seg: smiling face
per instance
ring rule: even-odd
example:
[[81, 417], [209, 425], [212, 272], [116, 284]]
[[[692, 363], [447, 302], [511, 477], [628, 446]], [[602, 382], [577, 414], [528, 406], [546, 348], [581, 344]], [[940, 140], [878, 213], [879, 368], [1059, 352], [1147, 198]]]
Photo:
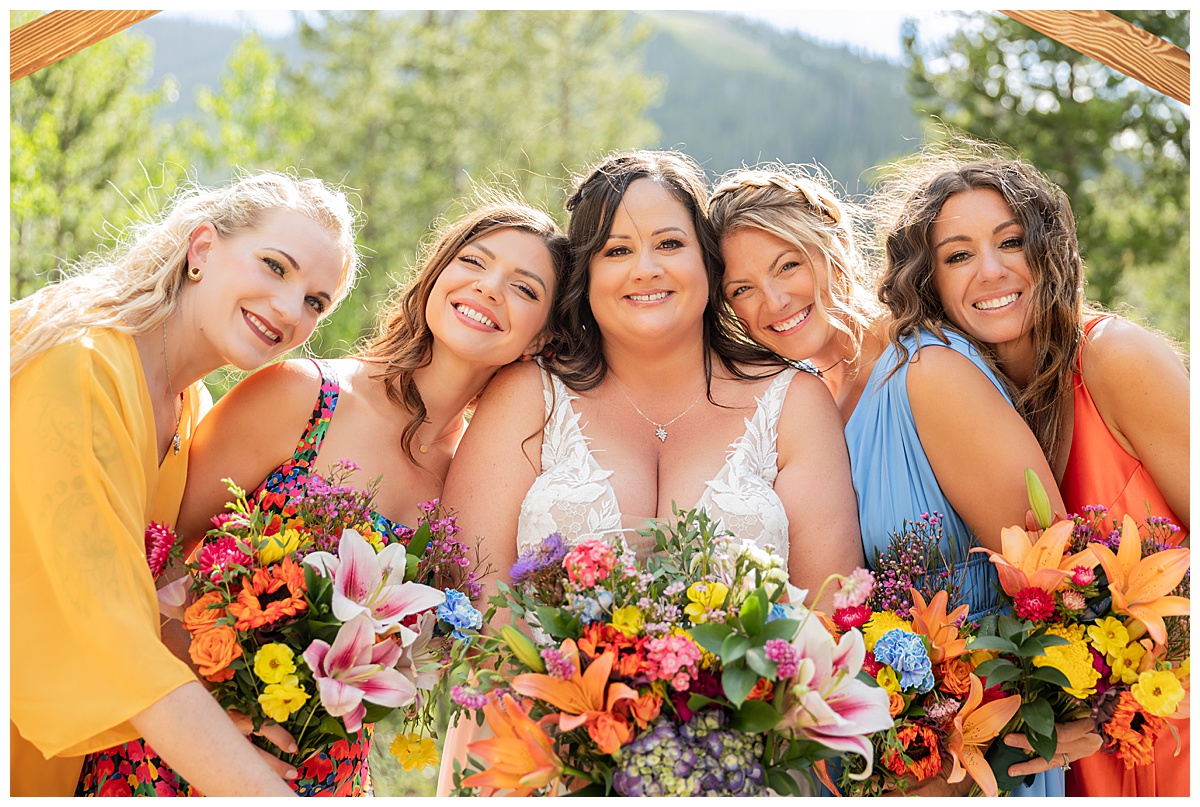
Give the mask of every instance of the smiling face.
[[703, 316], [708, 300], [708, 285], [702, 250], [688, 209], [662, 185], [650, 179], [638, 179], [630, 184], [617, 209], [607, 241], [590, 260], [588, 292], [591, 310], [604, 339], [643, 344], [650, 340], [703, 338]]
[[189, 266], [199, 267], [202, 275], [197, 283], [185, 282], [186, 291], [200, 334], [218, 365], [231, 364], [243, 370], [252, 370], [305, 342], [331, 304], [344, 270], [344, 258], [333, 235], [310, 217], [292, 210], [281, 208], [264, 211], [256, 227], [222, 237], [211, 223], [200, 226], [192, 235], [188, 253]]
[[1024, 229], [1003, 197], [993, 189], [976, 189], [955, 194], [947, 199], [933, 225], [931, 235], [935, 287], [948, 319], [963, 332], [1004, 352], [1028, 340], [1032, 325], [1031, 310], [1034, 282], [1026, 257]]
[[426, 320], [433, 335], [435, 350], [444, 348], [460, 358], [496, 367], [515, 361], [524, 353], [536, 353], [540, 348], [540, 337], [545, 327], [555, 289], [555, 271], [552, 256], [541, 238], [523, 230], [509, 227], [490, 232], [470, 242], [457, 252], [435, 281], [426, 304]]
[[828, 308], [829, 271], [826, 260], [819, 250], [811, 249], [811, 255], [773, 234], [757, 228], [740, 228], [725, 235], [720, 242], [725, 266], [723, 286], [724, 297], [751, 338], [783, 357], [794, 360], [812, 360], [837, 347], [832, 343], [838, 332], [818, 308], [816, 277], [821, 279], [822, 306]]

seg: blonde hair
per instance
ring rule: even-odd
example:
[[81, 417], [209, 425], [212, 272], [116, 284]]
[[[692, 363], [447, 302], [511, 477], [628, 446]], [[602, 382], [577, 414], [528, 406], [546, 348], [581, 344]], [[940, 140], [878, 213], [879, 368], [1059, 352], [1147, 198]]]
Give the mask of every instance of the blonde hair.
[[[402, 435], [404, 452], [413, 462], [412, 444], [427, 412], [414, 378], [414, 371], [431, 363], [434, 339], [426, 317], [426, 307], [437, 279], [465, 246], [496, 231], [512, 228], [534, 235], [543, 242], [554, 266], [556, 291], [565, 283], [567, 260], [567, 238], [548, 214], [498, 190], [477, 189], [474, 198], [476, 206], [459, 219], [444, 224], [430, 234], [420, 246], [415, 275], [407, 284], [397, 287], [378, 315], [376, 333], [356, 355], [369, 366], [369, 376], [385, 384], [389, 400], [411, 415]], [[550, 316], [543, 331], [552, 342], [559, 338], [552, 299]]]
[[[814, 307], [820, 317], [849, 338], [852, 351], [850, 366], [856, 366], [864, 335], [884, 312], [873, 292], [873, 274], [868, 261], [858, 245], [863, 240], [859, 231], [861, 218], [855, 206], [834, 193], [831, 181], [818, 166], [792, 166], [779, 163], [770, 163], [751, 168], [736, 169], [723, 176], [708, 199], [708, 214], [719, 240], [739, 229], [757, 229], [773, 235], [808, 256], [815, 293]], [[825, 259], [831, 282], [827, 291], [832, 306], [827, 308], [820, 293], [824, 284], [813, 255], [814, 250]], [[722, 308], [725, 316], [736, 320], [727, 302]]]
[[344, 193], [315, 178], [302, 179], [281, 173], [262, 172], [247, 175], [224, 187], [211, 189], [192, 184], [182, 189], [160, 218], [130, 225], [118, 237], [116, 245], [104, 254], [94, 253], [75, 263], [68, 277], [10, 305], [10, 379], [35, 357], [53, 346], [75, 339], [92, 327], [110, 328], [128, 333], [141, 333], [166, 320], [177, 308], [187, 272], [187, 254], [192, 233], [205, 222], [212, 223], [220, 235], [225, 237], [254, 228], [266, 211], [282, 208], [302, 213], [327, 229], [333, 235], [343, 259], [341, 277], [326, 317], [352, 289], [361, 263], [354, 242], [358, 215]]

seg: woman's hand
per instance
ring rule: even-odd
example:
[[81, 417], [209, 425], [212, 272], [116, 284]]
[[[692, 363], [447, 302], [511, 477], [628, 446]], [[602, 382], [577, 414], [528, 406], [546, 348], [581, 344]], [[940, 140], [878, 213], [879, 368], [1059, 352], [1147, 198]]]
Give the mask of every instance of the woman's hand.
[[[262, 736], [284, 752], [293, 754], [299, 751], [296, 741], [289, 732], [276, 722], [264, 721], [259, 730], [255, 731], [250, 717], [238, 711], [230, 709], [225, 712], [241, 733], [248, 738], [252, 735]], [[287, 780], [295, 780], [299, 774], [294, 767], [265, 750], [256, 747], [257, 751], [276, 773]]]
[[887, 797], [913, 796], [930, 797], [963, 797], [968, 795], [974, 783], [973, 779], [968, 774], [959, 782], [952, 784], [947, 781], [952, 768], [950, 758], [945, 758], [939, 773], [920, 782], [910, 775], [902, 777], [908, 784], [907, 788], [902, 791], [898, 788], [888, 790], [881, 795]]
[[[1094, 754], [1102, 745], [1102, 739], [1096, 731], [1096, 724], [1090, 717], [1066, 723], [1056, 724], [1056, 730], [1058, 742], [1054, 755], [1047, 761], [1038, 755], [1026, 762], [1010, 766], [1008, 775], [1016, 777], [1039, 773], [1058, 767], [1067, 767], [1071, 761], [1076, 761]], [[1011, 734], [1004, 737], [1005, 744], [1029, 752], [1034, 751], [1026, 738], [1023, 734]]]

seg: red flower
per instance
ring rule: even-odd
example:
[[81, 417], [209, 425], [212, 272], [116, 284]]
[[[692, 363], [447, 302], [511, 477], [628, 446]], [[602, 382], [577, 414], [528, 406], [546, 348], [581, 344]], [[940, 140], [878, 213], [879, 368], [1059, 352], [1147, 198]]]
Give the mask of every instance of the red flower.
[[864, 604], [855, 607], [841, 608], [834, 611], [832, 618], [835, 624], [844, 631], [860, 627], [872, 617], [873, 613], [868, 605]]
[[312, 779], [318, 781], [323, 781], [333, 772], [334, 768], [333, 762], [324, 754], [316, 753], [300, 765], [300, 778], [305, 779]]
[[875, 657], [873, 651], [867, 651], [861, 668], [873, 677], [877, 675], [884, 665], [878, 662]]
[[98, 795], [102, 797], [128, 797], [132, 796], [132, 791], [128, 783], [125, 778], [111, 778], [102, 785], [99, 790]]
[[936, 774], [941, 770], [942, 764], [937, 734], [929, 727], [917, 724], [910, 724], [899, 730], [896, 736], [904, 749], [903, 753], [912, 761], [906, 763], [899, 752], [892, 749], [885, 750], [881, 757], [881, 761], [887, 769], [898, 775], [912, 774], [918, 781], [922, 781]]
[[1054, 615], [1055, 607], [1053, 595], [1038, 587], [1031, 586], [1020, 590], [1014, 597], [1014, 610], [1019, 617], [1039, 621], [1045, 621]]

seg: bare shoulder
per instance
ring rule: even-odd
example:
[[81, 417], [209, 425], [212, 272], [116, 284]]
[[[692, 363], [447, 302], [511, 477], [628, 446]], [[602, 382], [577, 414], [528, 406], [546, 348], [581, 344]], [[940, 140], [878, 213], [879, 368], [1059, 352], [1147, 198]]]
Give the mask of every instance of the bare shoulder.
[[825, 383], [814, 374], [804, 371], [798, 371], [793, 376], [789, 383], [783, 409], [784, 415], [816, 411], [823, 413], [827, 410], [836, 416], [836, 406], [831, 393]]
[[1085, 379], [1089, 386], [1150, 379], [1165, 372], [1188, 372], [1183, 360], [1166, 339], [1125, 318], [1115, 316], [1106, 319], [1094, 327], [1085, 344], [1083, 352], [1083, 367]]
[[910, 360], [907, 373], [907, 386], [910, 396], [938, 396], [973, 395], [990, 390], [999, 398], [999, 393], [984, 372], [966, 356], [951, 347], [937, 343], [922, 345], [915, 358]]
[[494, 406], [501, 401], [507, 402], [541, 400], [543, 387], [541, 367], [535, 362], [515, 362], [499, 369], [482, 392], [481, 402], [490, 400]]
[[239, 382], [219, 400], [200, 422], [198, 436], [218, 430], [228, 438], [237, 438], [254, 434], [254, 445], [270, 445], [276, 435], [296, 441], [312, 412], [321, 388], [321, 375], [309, 360], [289, 360], [265, 366]]

